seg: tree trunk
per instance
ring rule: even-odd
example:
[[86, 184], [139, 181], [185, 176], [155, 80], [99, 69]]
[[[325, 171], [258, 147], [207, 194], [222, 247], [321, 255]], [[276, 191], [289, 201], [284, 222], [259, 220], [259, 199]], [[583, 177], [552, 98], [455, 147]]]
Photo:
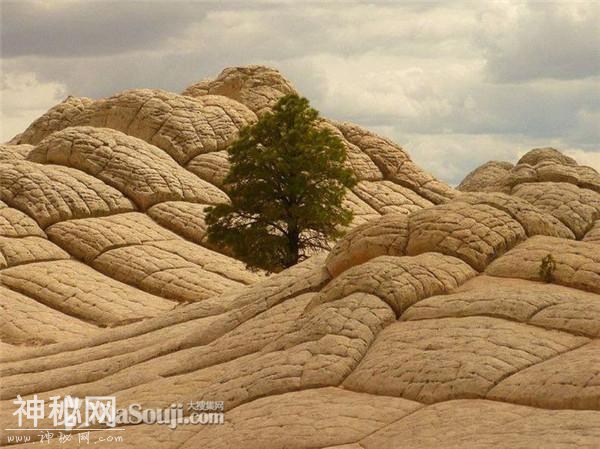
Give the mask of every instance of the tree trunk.
[[288, 254], [288, 259], [286, 262], [285, 267], [288, 268], [298, 263], [299, 259], [299, 250], [300, 252], [299, 243], [300, 243], [299, 238], [299, 233], [296, 229], [292, 228], [293, 229], [288, 230], [288, 247], [289, 251]]

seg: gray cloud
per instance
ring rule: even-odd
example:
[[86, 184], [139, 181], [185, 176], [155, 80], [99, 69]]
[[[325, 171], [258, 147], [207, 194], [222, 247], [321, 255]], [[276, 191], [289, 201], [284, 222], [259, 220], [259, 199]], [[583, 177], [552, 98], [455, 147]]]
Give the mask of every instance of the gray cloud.
[[[544, 2], [522, 5], [506, 18], [510, 28], [500, 36], [493, 34], [488, 35], [489, 39], [485, 41], [489, 72], [493, 79], [503, 82], [521, 81], [539, 78], [576, 79], [600, 75], [600, 6], [597, 1], [583, 2]], [[483, 13], [483, 24], [494, 26], [488, 21]]]
[[164, 39], [175, 37], [184, 32], [187, 27], [203, 18], [209, 6], [201, 3], [143, 2], [110, 1], [94, 2], [53, 2], [10, 1], [2, 3], [2, 26], [0, 31], [3, 59], [22, 56], [58, 57], [69, 58], [119, 54], [135, 50], [146, 49], [165, 45]]
[[[524, 3], [519, 1], [497, 3], [303, 2], [154, 2], [52, 3], [53, 7], [12, 5], [10, 16], [2, 3], [3, 73], [14, 75], [11, 84], [21, 82], [34, 87], [21, 86], [9, 110], [2, 106], [6, 122], [24, 128], [34, 113], [49, 108], [63, 93], [100, 98], [128, 88], [151, 87], [178, 92], [200, 79], [216, 76], [224, 67], [256, 63], [278, 67], [325, 116], [355, 122], [381, 131], [405, 146], [415, 160], [445, 180], [456, 184], [468, 170], [489, 159], [513, 159], [533, 146], [554, 145], [595, 165], [598, 160], [600, 102], [597, 45], [598, 5], [591, 3]], [[17, 105], [30, 96], [31, 100], [25, 110]]]

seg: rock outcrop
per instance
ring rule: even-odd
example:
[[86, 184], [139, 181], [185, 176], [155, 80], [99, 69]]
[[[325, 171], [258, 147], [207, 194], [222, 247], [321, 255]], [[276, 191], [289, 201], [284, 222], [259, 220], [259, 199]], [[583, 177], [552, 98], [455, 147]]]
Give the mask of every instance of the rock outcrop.
[[[182, 95], [149, 89], [127, 91], [103, 100], [69, 98], [46, 113], [10, 143], [0, 146], [0, 397], [0, 419], [3, 430], [17, 427], [14, 400], [60, 396], [115, 396], [120, 409], [136, 403], [154, 409], [191, 401], [224, 401], [226, 422], [221, 425], [127, 425], [116, 447], [172, 449], [257, 447], [262, 449], [503, 448], [594, 448], [600, 440], [600, 174], [553, 149], [534, 149], [515, 164], [491, 162], [470, 173], [456, 190], [421, 170], [401, 147], [356, 125], [323, 119], [320, 125], [340, 135], [359, 181], [344, 201], [356, 214], [348, 233], [326, 254], [317, 254], [297, 266], [271, 276], [251, 272], [230, 255], [219, 253], [206, 242], [205, 207], [228, 200], [224, 179], [228, 169], [226, 150], [241, 128], [252, 123], [295, 87], [274, 69], [254, 66], [225, 69], [217, 78], [192, 85]], [[56, 437], [49, 446], [78, 447], [77, 439], [61, 442]], [[100, 429], [93, 436], [109, 438], [112, 430]], [[38, 421], [39, 428], [52, 427], [52, 419]], [[542, 271], [542, 260], [553, 262]]]
[[268, 112], [282, 96], [297, 92], [290, 82], [281, 75], [277, 70], [264, 66], [252, 65], [254, 66], [236, 67], [228, 68], [222, 71], [216, 79], [210, 79], [191, 85], [183, 91], [182, 95], [198, 98], [208, 95], [221, 95], [234, 99], [249, 108], [258, 115]]

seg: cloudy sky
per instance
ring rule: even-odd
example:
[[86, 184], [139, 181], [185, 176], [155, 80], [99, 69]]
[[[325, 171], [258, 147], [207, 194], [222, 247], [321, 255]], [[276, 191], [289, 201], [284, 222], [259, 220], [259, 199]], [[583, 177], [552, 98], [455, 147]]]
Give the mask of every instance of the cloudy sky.
[[418, 163], [443, 180], [456, 185], [469, 170], [490, 159], [514, 161], [531, 147], [553, 146], [575, 157], [581, 164], [600, 167], [600, 1], [529, 2], [505, 1], [442, 2], [420, 1], [183, 1], [78, 1], [14, 2], [0, 1], [1, 55], [1, 141], [7, 140], [68, 94], [98, 98], [130, 88], [149, 87], [179, 92], [192, 83], [216, 75], [228, 65], [265, 64], [279, 68], [324, 116], [356, 122], [400, 142]]

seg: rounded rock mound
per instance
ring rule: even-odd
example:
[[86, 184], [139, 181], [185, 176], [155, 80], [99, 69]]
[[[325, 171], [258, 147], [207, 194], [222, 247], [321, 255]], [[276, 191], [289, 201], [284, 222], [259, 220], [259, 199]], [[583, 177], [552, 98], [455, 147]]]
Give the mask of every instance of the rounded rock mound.
[[231, 67], [224, 70], [213, 80], [206, 80], [192, 85], [183, 91], [182, 95], [198, 98], [207, 95], [222, 95], [240, 102], [259, 115], [272, 109], [281, 96], [297, 92], [289, 81], [283, 77], [279, 71], [269, 67], [257, 65], [248, 65], [250, 66]]
[[[399, 145], [358, 126], [324, 119], [321, 123], [341, 138], [359, 182], [344, 200], [357, 213], [354, 223], [328, 254], [317, 254], [298, 265], [271, 276], [250, 272], [237, 260], [206, 245], [206, 205], [226, 200], [227, 147], [239, 130], [270, 109], [280, 96], [295, 90], [275, 69], [252, 66], [226, 69], [216, 79], [191, 86], [181, 95], [151, 89], [131, 90], [100, 100], [69, 98], [33, 123], [18, 139], [0, 147], [0, 393], [0, 424], [6, 429], [19, 427], [12, 403], [18, 395], [51, 401], [52, 396], [115, 396], [119, 409], [135, 404], [154, 409], [177, 403], [224, 401], [225, 425], [124, 425], [125, 447], [137, 449], [238, 448], [250, 443], [264, 449], [484, 448], [594, 448], [600, 440], [600, 252], [600, 194], [597, 172], [552, 149], [535, 149], [514, 164], [494, 162], [479, 167], [455, 190], [422, 170]], [[52, 440], [49, 447], [77, 447], [77, 441]], [[93, 435], [109, 439], [114, 429], [99, 427]], [[41, 419], [38, 428], [52, 427], [52, 420]], [[37, 442], [18, 445], [23, 448], [38, 447]], [[1, 444], [10, 444], [4, 432]]]

